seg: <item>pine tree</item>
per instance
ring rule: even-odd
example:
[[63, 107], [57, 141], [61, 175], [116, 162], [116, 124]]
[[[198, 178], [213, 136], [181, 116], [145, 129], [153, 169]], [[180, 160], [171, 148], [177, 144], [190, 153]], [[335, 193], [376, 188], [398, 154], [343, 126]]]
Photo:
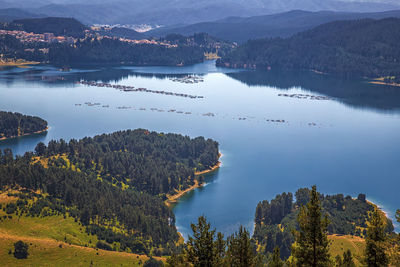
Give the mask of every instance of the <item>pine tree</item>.
[[301, 207], [297, 218], [300, 230], [294, 234], [296, 242], [293, 246], [292, 251], [295, 261], [298, 266], [310, 266], [314, 267], [321, 266], [326, 266], [330, 264], [329, 243], [327, 236], [327, 228], [329, 223], [327, 217], [322, 215], [320, 199], [315, 184], [310, 193], [310, 200], [307, 205]]
[[273, 251], [271, 259], [269, 263], [268, 262], [268, 267], [283, 267], [283, 262], [280, 257], [280, 250], [278, 246], [276, 246]]
[[211, 227], [204, 216], [199, 216], [197, 224], [190, 224], [193, 232], [193, 237], [189, 236], [188, 245], [187, 249], [188, 261], [196, 267], [212, 267], [215, 260], [215, 251], [214, 242], [215, 230], [210, 230]]
[[384, 244], [386, 239], [386, 235], [385, 230], [386, 224], [383, 219], [378, 209], [376, 207], [375, 210], [370, 214], [369, 219], [367, 231], [366, 244], [366, 248], [365, 252], [366, 256], [366, 262], [368, 266], [375, 267], [388, 266], [388, 258], [386, 254]]
[[229, 266], [234, 267], [250, 267], [255, 266], [255, 257], [252, 246], [250, 240], [250, 235], [248, 231], [240, 225], [239, 231], [234, 234], [228, 238], [227, 262]]
[[256, 208], [255, 218], [255, 222], [257, 225], [261, 225], [263, 215], [262, 212], [262, 204], [260, 203], [259, 202]]
[[177, 254], [173, 253], [166, 261], [166, 267], [191, 267], [191, 264], [187, 262], [184, 254]]
[[216, 241], [214, 243], [214, 256], [215, 254], [213, 265], [216, 266], [222, 266], [224, 260], [226, 248], [226, 242], [222, 233], [218, 232], [217, 235]]

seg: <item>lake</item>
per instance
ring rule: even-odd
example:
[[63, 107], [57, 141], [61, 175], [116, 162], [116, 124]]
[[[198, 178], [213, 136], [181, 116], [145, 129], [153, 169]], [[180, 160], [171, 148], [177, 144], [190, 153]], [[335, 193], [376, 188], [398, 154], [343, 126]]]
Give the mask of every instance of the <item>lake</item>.
[[[212, 61], [186, 67], [140, 67], [82, 66], [74, 68], [69, 72], [62, 72], [51, 66], [37, 66], [30, 68], [5, 68], [0, 71], [0, 110], [40, 116], [48, 121], [51, 128], [47, 134], [19, 138], [0, 142], [0, 149], [11, 148], [16, 155], [34, 149], [37, 143], [62, 138], [66, 140], [127, 129], [144, 128], [157, 131], [178, 133], [192, 137], [203, 136], [218, 140], [222, 154], [222, 168], [207, 177], [208, 184], [185, 195], [174, 208], [177, 228], [186, 238], [190, 231], [190, 223], [196, 221], [198, 216], [205, 215], [219, 231], [229, 235], [243, 225], [252, 231], [255, 208], [258, 202], [265, 199], [270, 199], [283, 192], [294, 192], [300, 187], [309, 187], [316, 184], [319, 191], [325, 194], [341, 193], [355, 197], [360, 193], [365, 193], [368, 199], [378, 204], [393, 220], [396, 209], [400, 207], [398, 192], [400, 184], [400, 88], [380, 85], [373, 85], [361, 80], [343, 80], [327, 75], [321, 75], [309, 72], [248, 71], [217, 68]], [[104, 82], [193, 95], [205, 97], [196, 99], [143, 92], [124, 92], [113, 88], [88, 86], [75, 83], [80, 80]], [[187, 74], [196, 74], [204, 81], [196, 83], [182, 83], [178, 81]]]

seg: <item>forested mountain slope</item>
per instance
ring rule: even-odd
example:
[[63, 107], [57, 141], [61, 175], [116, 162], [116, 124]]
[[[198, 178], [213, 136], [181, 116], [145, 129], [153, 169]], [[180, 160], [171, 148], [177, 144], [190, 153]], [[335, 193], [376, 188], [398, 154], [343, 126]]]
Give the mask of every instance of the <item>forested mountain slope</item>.
[[271, 38], [248, 41], [217, 62], [218, 65], [227, 67], [240, 68], [266, 69], [270, 68], [287, 69], [304, 69], [327, 73], [333, 73], [343, 76], [365, 76], [374, 78], [385, 76], [396, 76], [400, 74], [400, 48], [398, 44], [400, 40], [400, 19], [388, 18], [389, 19], [375, 20], [370, 19], [349, 21], [339, 21], [325, 24], [286, 39], [278, 38]]

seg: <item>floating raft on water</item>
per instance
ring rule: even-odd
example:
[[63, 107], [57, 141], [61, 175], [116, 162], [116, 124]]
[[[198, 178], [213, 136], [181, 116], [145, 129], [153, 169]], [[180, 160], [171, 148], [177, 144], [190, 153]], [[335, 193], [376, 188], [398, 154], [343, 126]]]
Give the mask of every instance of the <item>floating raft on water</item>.
[[152, 90], [145, 88], [135, 88], [134, 86], [122, 85], [118, 85], [106, 83], [100, 83], [92, 81], [86, 82], [88, 81], [78, 81], [77, 84], [79, 84], [96, 87], [105, 87], [117, 89], [126, 92], [145, 92], [159, 94], [176, 96], [180, 97], [184, 97], [193, 99], [198, 98], [204, 98], [204, 96], [191, 95], [182, 93], [177, 93], [160, 90]]
[[170, 78], [171, 81], [176, 82], [188, 84], [192, 84], [197, 83], [204, 82], [204, 79], [202, 77], [194, 75], [186, 75], [186, 76], [178, 78]]
[[310, 95], [306, 94], [278, 94], [278, 96], [288, 97], [300, 99], [318, 100], [332, 100], [333, 98], [325, 96]]

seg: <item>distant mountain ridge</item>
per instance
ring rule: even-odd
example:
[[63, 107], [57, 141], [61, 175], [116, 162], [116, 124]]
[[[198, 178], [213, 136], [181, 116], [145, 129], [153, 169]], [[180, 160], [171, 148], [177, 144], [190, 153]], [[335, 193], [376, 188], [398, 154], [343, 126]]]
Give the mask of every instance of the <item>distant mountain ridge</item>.
[[191, 35], [197, 32], [205, 32], [213, 36], [226, 40], [241, 43], [251, 39], [257, 39], [267, 37], [287, 37], [302, 31], [307, 30], [319, 25], [337, 20], [348, 20], [368, 18], [375, 19], [379, 19], [391, 17], [400, 17], [400, 10], [387, 11], [383, 12], [365, 13], [358, 13], [323, 11], [314, 12], [298, 10], [286, 12], [277, 14], [248, 17], [231, 17], [211, 22], [205, 22], [179, 27], [168, 27], [151, 30], [145, 34], [149, 36], [161, 36], [172, 33], [176, 33], [184, 35]]
[[191, 24], [200, 22], [217, 20], [231, 16], [252, 16], [285, 12], [298, 9], [312, 11], [329, 10], [333, 11], [374, 12], [391, 10], [400, 8], [400, 3], [393, 0], [387, 1], [372, 1], [326, 0], [322, 1], [318, 0], [221, 0], [217, 1], [211, 0], [170, 0], [167, 5], [164, 0], [120, 0], [111, 2], [102, 0], [88, 0], [83, 3], [78, 1], [72, 1], [42, 0], [34, 4], [33, 0], [22, 0], [16, 1], [4, 0], [0, 0], [0, 6], [7, 8], [21, 8], [26, 11], [37, 14], [46, 14], [47, 16], [68, 17], [73, 17], [81, 21], [86, 24], [103, 23], [112, 24], [150, 24], [164, 25]]
[[84, 37], [84, 32], [87, 28], [87, 27], [74, 18], [66, 18], [50, 17], [45, 18], [41, 18], [25, 19], [15, 20], [12, 22], [18, 25], [21, 25], [23, 30], [27, 32], [42, 33], [52, 33], [58, 36], [63, 35], [77, 37]]
[[16, 8], [6, 8], [4, 9], [0, 9], [0, 22], [10, 22], [17, 19], [34, 18], [45, 17], [45, 15], [41, 14], [33, 13], [26, 11], [22, 9]]

